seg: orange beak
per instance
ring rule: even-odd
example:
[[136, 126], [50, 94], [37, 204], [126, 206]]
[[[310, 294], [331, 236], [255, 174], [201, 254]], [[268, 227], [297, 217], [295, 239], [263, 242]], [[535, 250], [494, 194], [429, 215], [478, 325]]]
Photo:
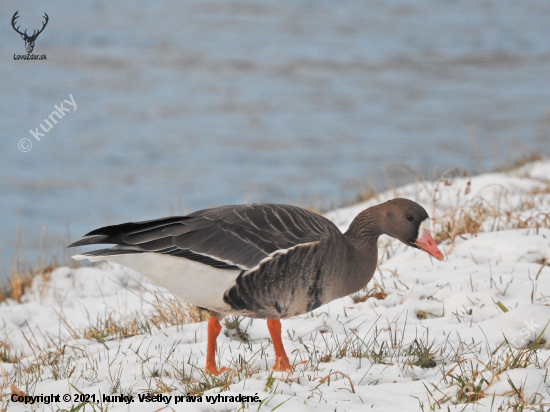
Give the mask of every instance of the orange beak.
[[443, 260], [444, 256], [442, 252], [438, 249], [429, 231], [427, 230], [423, 230], [420, 238], [416, 239], [415, 245], [422, 250], [426, 252], [435, 258], [439, 260]]

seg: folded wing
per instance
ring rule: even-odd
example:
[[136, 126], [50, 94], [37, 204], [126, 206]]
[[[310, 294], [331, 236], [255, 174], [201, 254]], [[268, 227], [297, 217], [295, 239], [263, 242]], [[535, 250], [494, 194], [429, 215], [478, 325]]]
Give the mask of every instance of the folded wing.
[[248, 270], [257, 266], [260, 262], [276, 252], [287, 249], [300, 244], [318, 241], [331, 232], [339, 230], [330, 221], [315, 213], [294, 206], [273, 204], [246, 204], [218, 207], [199, 211], [183, 216], [109, 226], [97, 229], [87, 234], [85, 238], [73, 243], [68, 247], [96, 244], [116, 244], [113, 248], [84, 253], [87, 257], [153, 252], [177, 256], [222, 269]]

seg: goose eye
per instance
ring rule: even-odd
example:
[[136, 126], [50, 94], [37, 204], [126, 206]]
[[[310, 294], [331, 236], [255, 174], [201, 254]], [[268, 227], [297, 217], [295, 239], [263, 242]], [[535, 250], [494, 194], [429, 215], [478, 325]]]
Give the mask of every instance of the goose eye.
[[410, 220], [408, 221], [413, 222], [415, 220], [413, 216], [409, 215], [406, 216], [407, 220]]

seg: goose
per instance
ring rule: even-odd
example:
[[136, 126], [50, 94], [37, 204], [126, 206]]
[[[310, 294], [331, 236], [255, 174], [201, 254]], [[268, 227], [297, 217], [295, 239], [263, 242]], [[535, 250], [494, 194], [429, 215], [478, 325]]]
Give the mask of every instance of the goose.
[[429, 215], [423, 207], [408, 199], [396, 198], [364, 210], [356, 216], [346, 232], [342, 233], [333, 222], [318, 214], [298, 207], [282, 204], [245, 204], [216, 207], [197, 211], [184, 216], [176, 216], [138, 222], [132, 222], [103, 227], [90, 232], [68, 247], [101, 244], [114, 244], [115, 246], [72, 256], [76, 260], [85, 259], [92, 261], [107, 260], [140, 272], [155, 283], [164, 287], [184, 300], [208, 311], [206, 372], [217, 375], [227, 370], [216, 366], [216, 341], [221, 329], [220, 321], [228, 314], [258, 318], [265, 318], [274, 348], [274, 371], [293, 371], [283, 346], [280, 320], [309, 312], [329, 302], [356, 292], [365, 287], [373, 276], [377, 265], [377, 240], [382, 233], [396, 238], [408, 246], [419, 249], [440, 260], [444, 258], [431, 236]]

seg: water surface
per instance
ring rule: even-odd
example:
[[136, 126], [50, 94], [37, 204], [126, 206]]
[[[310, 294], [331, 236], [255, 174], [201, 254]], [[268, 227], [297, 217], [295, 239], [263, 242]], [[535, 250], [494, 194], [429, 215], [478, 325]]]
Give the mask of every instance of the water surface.
[[[2, 0], [0, 32], [0, 252], [7, 268], [16, 245], [17, 227], [23, 227], [28, 253], [35, 251], [42, 226], [51, 234], [65, 233], [68, 228], [74, 238], [102, 225], [147, 219], [223, 204], [257, 201], [287, 202], [326, 208], [351, 200], [371, 183], [379, 190], [414, 179], [411, 173], [397, 164], [408, 164], [428, 178], [451, 166], [461, 166], [474, 173], [489, 170], [531, 151], [548, 154], [550, 139], [550, 4], [547, 0], [517, 1], [411, 1], [204, 1], [112, 2], [99, 0], [27, 4]], [[51, 21], [37, 40], [34, 53], [47, 53], [47, 61], [13, 61], [13, 54], [24, 54], [24, 42], [8, 23], [17, 9], [22, 27], [40, 27], [42, 12], [47, 12]], [[68, 113], [37, 143], [30, 134], [71, 93], [78, 109]], [[31, 138], [34, 147], [25, 154], [17, 149], [21, 138]]]

